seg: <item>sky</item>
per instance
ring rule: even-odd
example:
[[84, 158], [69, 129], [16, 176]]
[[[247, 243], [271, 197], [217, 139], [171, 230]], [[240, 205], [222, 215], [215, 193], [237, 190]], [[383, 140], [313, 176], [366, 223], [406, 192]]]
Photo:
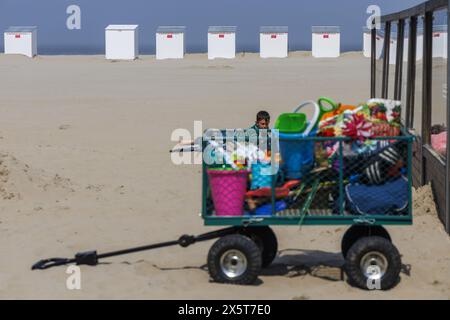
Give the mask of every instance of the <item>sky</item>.
[[[341, 49], [345, 51], [362, 50], [362, 28], [369, 16], [366, 12], [368, 5], [378, 5], [381, 9], [381, 13], [385, 14], [405, 9], [423, 2], [423, 0], [258, 0], [44, 0], [0, 0], [0, 30], [5, 30], [8, 26], [33, 25], [38, 26], [38, 53], [43, 54], [87, 54], [104, 52], [105, 27], [109, 24], [139, 24], [139, 42], [140, 52], [153, 54], [155, 50], [155, 31], [159, 25], [183, 25], [187, 27], [186, 38], [187, 52], [205, 52], [207, 47], [207, 28], [211, 25], [237, 25], [237, 51], [257, 52], [259, 47], [259, 27], [265, 25], [281, 25], [289, 27], [289, 50], [311, 50], [311, 25], [337, 25], [341, 27]], [[81, 10], [81, 30], [69, 30], [66, 26], [66, 21], [69, 16], [66, 12], [68, 5], [78, 5]], [[3, 32], [1, 32], [0, 52], [3, 52]]]

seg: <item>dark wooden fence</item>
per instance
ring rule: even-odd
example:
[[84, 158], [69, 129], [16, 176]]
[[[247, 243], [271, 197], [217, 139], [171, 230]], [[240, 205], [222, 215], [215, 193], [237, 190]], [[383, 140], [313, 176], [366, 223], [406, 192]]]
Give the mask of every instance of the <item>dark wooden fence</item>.
[[[392, 98], [400, 101], [404, 96], [405, 104], [405, 116], [404, 123], [407, 128], [412, 130], [414, 125], [415, 107], [421, 107], [421, 132], [415, 132], [417, 139], [413, 148], [413, 185], [417, 187], [431, 182], [434, 197], [436, 202], [439, 218], [445, 226], [446, 230], [450, 235], [450, 131], [447, 129], [447, 156], [443, 157], [436, 153], [431, 147], [432, 104], [433, 38], [434, 12], [445, 10], [448, 22], [450, 4], [450, 0], [431, 0], [406, 10], [381, 17], [381, 22], [384, 29], [383, 39], [382, 60], [377, 58], [377, 39], [380, 35], [375, 26], [372, 30], [371, 67], [371, 97]], [[418, 22], [423, 23], [423, 48], [421, 98], [420, 102], [415, 100], [416, 96], [417, 46]], [[390, 65], [390, 54], [391, 32], [396, 25], [396, 36], [397, 44], [396, 51], [395, 68]], [[447, 99], [447, 127], [450, 123], [449, 99]], [[404, 49], [404, 38], [407, 31], [409, 38], [408, 47]], [[450, 66], [447, 62], [447, 89], [450, 78]], [[404, 62], [404, 50], [408, 50], [407, 58]], [[450, 43], [450, 33], [447, 33], [448, 43]], [[390, 72], [394, 72], [394, 77], [390, 77]], [[447, 52], [447, 58], [450, 51], [448, 45]], [[406, 70], [403, 69], [406, 62]]]

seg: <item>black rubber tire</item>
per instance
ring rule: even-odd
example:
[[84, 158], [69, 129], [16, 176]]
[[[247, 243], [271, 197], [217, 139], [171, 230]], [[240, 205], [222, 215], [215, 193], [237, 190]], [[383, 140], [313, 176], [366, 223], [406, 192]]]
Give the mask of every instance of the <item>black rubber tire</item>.
[[383, 237], [375, 236], [371, 236], [369, 237], [364, 237], [357, 240], [349, 250], [346, 259], [344, 269], [348, 277], [349, 283], [359, 288], [369, 290], [367, 283], [367, 279], [360, 267], [361, 260], [366, 253], [373, 251], [383, 254], [389, 264], [386, 271], [380, 282], [380, 290], [388, 290], [395, 286], [398, 282], [401, 269], [401, 257], [396, 247], [388, 240]]
[[388, 241], [392, 242], [391, 238], [389, 234], [386, 229], [381, 226], [368, 226], [354, 225], [349, 228], [345, 233], [341, 241], [341, 251], [344, 258], [345, 259], [349, 250], [357, 240], [363, 237], [376, 236], [382, 237], [388, 240]]
[[[222, 237], [215, 242], [209, 251], [207, 261], [208, 268], [210, 276], [215, 282], [224, 283], [244, 285], [254, 284], [261, 270], [262, 261], [261, 252], [255, 242], [248, 237], [240, 234], [233, 234]], [[238, 277], [232, 278], [228, 277], [221, 269], [220, 262], [222, 255], [227, 251], [233, 249], [239, 251], [245, 255], [247, 262], [247, 267], [244, 273]]]
[[266, 268], [272, 263], [276, 256], [278, 252], [278, 242], [276, 236], [274, 232], [270, 227], [266, 226], [260, 227], [250, 227], [240, 230], [240, 233], [249, 237], [257, 244], [260, 249], [262, 257], [262, 268]]

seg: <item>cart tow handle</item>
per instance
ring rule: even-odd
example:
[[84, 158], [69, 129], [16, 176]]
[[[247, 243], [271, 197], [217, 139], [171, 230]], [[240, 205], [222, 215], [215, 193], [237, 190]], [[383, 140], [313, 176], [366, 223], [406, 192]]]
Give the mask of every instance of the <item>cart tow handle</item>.
[[95, 250], [82, 252], [77, 253], [74, 258], [54, 258], [44, 259], [37, 262], [32, 266], [31, 270], [42, 270], [57, 266], [70, 264], [95, 266], [99, 263], [99, 259], [128, 254], [137, 252], [150, 250], [172, 246], [179, 245], [184, 248], [185, 248], [197, 242], [207, 241], [231, 234], [235, 233], [237, 230], [236, 226], [224, 229], [218, 230], [196, 236], [190, 235], [183, 235], [177, 240], [159, 243], [110, 252], [99, 254]]

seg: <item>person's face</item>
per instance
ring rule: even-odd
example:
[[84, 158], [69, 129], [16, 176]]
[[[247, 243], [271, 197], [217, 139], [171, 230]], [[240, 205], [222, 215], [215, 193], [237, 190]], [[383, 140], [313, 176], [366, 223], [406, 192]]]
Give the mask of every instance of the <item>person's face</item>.
[[267, 129], [269, 128], [270, 120], [267, 120], [263, 119], [258, 121], [256, 122], [258, 123], [256, 123], [259, 129]]

